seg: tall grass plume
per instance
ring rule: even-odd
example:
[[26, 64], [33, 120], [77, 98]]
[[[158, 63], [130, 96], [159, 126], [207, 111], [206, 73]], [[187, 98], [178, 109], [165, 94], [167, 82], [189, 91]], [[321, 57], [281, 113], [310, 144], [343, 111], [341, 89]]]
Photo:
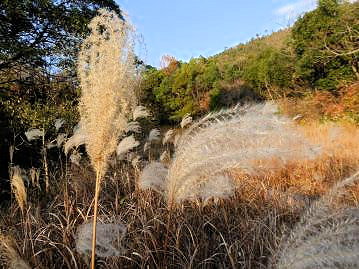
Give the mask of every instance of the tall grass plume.
[[89, 25], [91, 33], [84, 41], [81, 48], [78, 59], [78, 75], [80, 80], [81, 94], [79, 109], [81, 117], [80, 124], [81, 128], [85, 135], [86, 150], [96, 173], [96, 182], [94, 212], [91, 268], [95, 268], [96, 223], [101, 180], [107, 169], [109, 157], [116, 149], [119, 137], [125, 132], [128, 120], [132, 115], [133, 109], [136, 104], [136, 98], [133, 90], [135, 85], [136, 76], [135, 57], [133, 50], [134, 46], [134, 28], [126, 21], [121, 20], [115, 13], [101, 9], [98, 16], [92, 19]]
[[359, 268], [359, 209], [358, 204], [353, 206], [343, 203], [342, 197], [348, 194], [348, 187], [359, 180], [359, 171], [350, 177], [338, 183], [308, 209], [305, 213], [288, 238], [284, 238], [278, 255], [276, 269], [287, 268], [300, 269], [309, 268]]
[[11, 189], [20, 208], [22, 213], [24, 213], [24, 210], [27, 203], [27, 193], [26, 188], [24, 182], [24, 180], [21, 169], [17, 166], [15, 166], [10, 168], [10, 181]]

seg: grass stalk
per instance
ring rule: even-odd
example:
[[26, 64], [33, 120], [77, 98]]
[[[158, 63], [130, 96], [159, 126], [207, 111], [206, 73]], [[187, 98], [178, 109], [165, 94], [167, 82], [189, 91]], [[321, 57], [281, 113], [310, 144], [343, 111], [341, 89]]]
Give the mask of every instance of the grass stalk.
[[96, 246], [96, 228], [97, 224], [98, 208], [98, 204], [100, 189], [101, 185], [100, 187], [101, 180], [100, 182], [100, 172], [99, 169], [96, 173], [96, 183], [95, 188], [94, 207], [93, 227], [92, 240], [92, 248], [91, 265], [91, 269], [95, 269], [95, 264]]

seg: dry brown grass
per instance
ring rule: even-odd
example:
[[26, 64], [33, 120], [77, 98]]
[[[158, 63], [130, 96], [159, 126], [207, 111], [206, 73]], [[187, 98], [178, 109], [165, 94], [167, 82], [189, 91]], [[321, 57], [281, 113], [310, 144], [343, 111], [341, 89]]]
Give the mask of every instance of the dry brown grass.
[[13, 269], [30, 269], [31, 267], [20, 257], [19, 252], [17, 249], [16, 243], [14, 239], [8, 236], [4, 236], [0, 231], [0, 253], [4, 262], [8, 267], [6, 268]]
[[[273, 264], [282, 240], [298, 222], [305, 211], [337, 182], [352, 174], [359, 166], [359, 131], [357, 127], [349, 124], [319, 124], [315, 121], [299, 127], [301, 134], [315, 144], [320, 141], [322, 148], [322, 154], [319, 158], [308, 161], [291, 160], [284, 165], [273, 159], [261, 161], [256, 165], [278, 168], [265, 173], [250, 175], [238, 169], [230, 169], [230, 175], [235, 179], [237, 187], [232, 197], [228, 199], [208, 200], [206, 204], [198, 200], [183, 203], [177, 207], [169, 208], [165, 197], [153, 191], [142, 191], [138, 189], [139, 171], [126, 162], [117, 165], [103, 179], [103, 190], [99, 213], [104, 219], [124, 223], [127, 231], [124, 237], [119, 236], [113, 239], [124, 249], [118, 257], [97, 258], [97, 268], [263, 268], [267, 268]], [[65, 177], [57, 180], [61, 183], [53, 200], [45, 202], [41, 199], [32, 198], [22, 217], [16, 203], [1, 210], [0, 228], [16, 242], [17, 248], [22, 250], [21, 255], [33, 268], [89, 268], [89, 258], [76, 251], [76, 233], [80, 225], [88, 222], [92, 217], [90, 209], [93, 203], [94, 183], [90, 160], [84, 160], [81, 167], [71, 166], [68, 171], [63, 171]], [[359, 184], [347, 188], [347, 194], [340, 199], [341, 208], [359, 205]], [[333, 219], [323, 218], [324, 221]]]
[[297, 98], [283, 99], [279, 101], [281, 108], [284, 113], [293, 117], [300, 114], [300, 122], [309, 123], [313, 121], [324, 120], [332, 120], [351, 123], [358, 124], [359, 120], [359, 82], [354, 82], [353, 84], [344, 86], [334, 93], [322, 90], [314, 91], [302, 90], [306, 95], [302, 98]]

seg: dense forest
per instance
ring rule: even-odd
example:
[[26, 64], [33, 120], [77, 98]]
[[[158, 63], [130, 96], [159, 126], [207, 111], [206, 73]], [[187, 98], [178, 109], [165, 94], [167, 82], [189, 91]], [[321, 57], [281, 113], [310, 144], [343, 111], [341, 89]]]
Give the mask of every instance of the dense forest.
[[291, 26], [263, 36], [259, 35], [247, 42], [227, 49], [213, 56], [192, 58], [188, 63], [164, 54], [159, 68], [148, 65], [134, 53], [134, 29], [115, 0], [43, 0], [39, 1], [5, 0], [0, 2], [0, 266], [11, 268], [87, 268], [96, 266], [100, 268], [304, 268], [357, 268], [359, 257], [358, 183], [359, 152], [359, 1], [319, 0], [316, 8], [300, 16]]

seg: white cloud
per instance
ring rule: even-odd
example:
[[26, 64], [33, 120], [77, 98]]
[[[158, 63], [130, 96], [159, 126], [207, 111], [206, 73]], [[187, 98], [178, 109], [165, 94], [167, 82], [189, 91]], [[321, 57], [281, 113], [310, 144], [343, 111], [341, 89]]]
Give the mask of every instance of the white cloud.
[[312, 0], [300, 0], [289, 4], [287, 4], [275, 10], [275, 14], [281, 16], [285, 16], [289, 18], [297, 17], [299, 15], [307, 11], [308, 11], [312, 10], [316, 8], [316, 2], [318, 1]]

